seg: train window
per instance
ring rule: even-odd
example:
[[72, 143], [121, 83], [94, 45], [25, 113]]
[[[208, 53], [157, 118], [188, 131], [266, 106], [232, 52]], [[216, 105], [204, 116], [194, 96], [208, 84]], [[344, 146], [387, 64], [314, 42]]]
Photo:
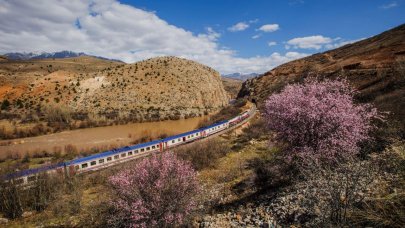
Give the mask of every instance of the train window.
[[112, 157], [107, 157], [107, 161], [111, 161], [112, 159]]
[[196, 133], [196, 135], [197, 137], [199, 133]]
[[89, 166], [87, 165], [89, 164], [85, 163], [81, 165], [82, 169], [87, 168]]
[[76, 165], [75, 168], [75, 170], [79, 170], [80, 166], [79, 168], [79, 165]]
[[119, 159], [119, 155], [115, 155], [114, 158], [115, 159]]
[[104, 159], [100, 159], [99, 162], [99, 164], [104, 163]]
[[28, 182], [35, 181], [36, 180], [36, 176], [34, 175], [35, 176], [30, 176], [27, 178]]
[[172, 140], [172, 143], [175, 143], [175, 140]]
[[128, 156], [134, 155], [133, 154], [133, 152], [131, 150], [129, 153], [128, 151]]
[[138, 153], [140, 151], [136, 150], [135, 149], [134, 153]]
[[190, 135], [188, 135], [188, 138], [190, 138]]
[[92, 166], [96, 165], [96, 161], [93, 161], [89, 164]]
[[122, 153], [124, 154], [121, 154], [121, 157], [126, 157], [126, 153]]
[[159, 146], [161, 145], [157, 145], [157, 148], [161, 147]]
[[179, 137], [178, 141], [180, 142], [181, 140]]
[[146, 150], [143, 148], [141, 148], [140, 151], [143, 152]]
[[152, 149], [155, 149], [155, 146], [152, 146]]
[[150, 147], [147, 147], [146, 150], [149, 151], [150, 149]]

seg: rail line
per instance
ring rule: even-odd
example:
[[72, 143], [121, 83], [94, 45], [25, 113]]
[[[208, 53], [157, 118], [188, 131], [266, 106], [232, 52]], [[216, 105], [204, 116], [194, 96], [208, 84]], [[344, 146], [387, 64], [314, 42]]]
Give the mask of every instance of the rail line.
[[233, 130], [241, 126], [253, 118], [256, 113], [256, 107], [254, 104], [249, 110], [229, 120], [219, 122], [209, 126], [169, 137], [144, 143], [112, 150], [65, 162], [50, 165], [34, 169], [30, 169], [17, 172], [4, 176], [0, 179], [7, 181], [12, 181], [18, 184], [29, 184], [37, 179], [38, 174], [46, 172], [47, 173], [60, 173], [68, 176], [92, 172], [114, 166], [151, 155], [152, 154], [164, 151], [186, 145], [189, 145], [198, 141], [203, 141], [214, 138]]

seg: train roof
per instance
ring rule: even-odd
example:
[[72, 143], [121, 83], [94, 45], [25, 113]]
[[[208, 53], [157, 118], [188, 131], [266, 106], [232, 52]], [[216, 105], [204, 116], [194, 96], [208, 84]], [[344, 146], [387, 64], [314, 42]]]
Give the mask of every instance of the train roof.
[[16, 178], [33, 174], [46, 171], [49, 170], [61, 167], [63, 167], [65, 163], [62, 162], [62, 163], [53, 164], [40, 167], [36, 168], [29, 169], [18, 171], [13, 173], [7, 174], [2, 177], [0, 177], [0, 179], [7, 179], [5, 180]]
[[164, 141], [168, 141], [182, 137], [192, 134], [197, 133], [203, 130], [218, 126], [219, 125], [223, 124], [227, 122], [227, 120], [223, 121], [215, 123], [212, 125], [198, 129], [191, 131], [187, 132], [172, 136], [168, 137], [162, 140]]
[[120, 148], [92, 155], [76, 159], [70, 161], [70, 164], [76, 164], [92, 160], [103, 157], [110, 156], [124, 152], [128, 151], [145, 147], [156, 144], [162, 142], [162, 139], [158, 139], [160, 140], [156, 140], [148, 142]]

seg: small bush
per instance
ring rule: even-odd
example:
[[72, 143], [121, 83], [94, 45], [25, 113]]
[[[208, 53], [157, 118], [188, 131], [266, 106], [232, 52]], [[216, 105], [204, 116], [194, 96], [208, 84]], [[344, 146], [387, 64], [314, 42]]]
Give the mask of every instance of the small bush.
[[213, 139], [208, 141], [202, 142], [198, 142], [194, 144], [179, 148], [175, 151], [178, 156], [183, 159], [191, 162], [191, 163], [196, 170], [202, 170], [202, 169], [215, 166], [217, 159], [222, 157], [226, 155], [230, 150], [230, 146], [225, 142], [217, 139]]
[[21, 202], [22, 196], [23, 198], [22, 188], [17, 185], [12, 181], [11, 181], [7, 183], [3, 182], [0, 182], [0, 210], [5, 217], [11, 219], [13, 219], [21, 217], [23, 213], [23, 205]]

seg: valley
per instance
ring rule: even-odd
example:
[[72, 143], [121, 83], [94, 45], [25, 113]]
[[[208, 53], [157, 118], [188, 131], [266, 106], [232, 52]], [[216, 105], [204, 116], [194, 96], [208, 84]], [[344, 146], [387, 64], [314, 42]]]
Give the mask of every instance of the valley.
[[128, 64], [87, 56], [82, 56], [73, 58], [29, 60], [5, 60], [0, 62], [0, 97], [2, 109], [0, 115], [3, 124], [0, 128], [0, 138], [5, 139], [21, 138], [53, 133], [65, 130], [139, 122], [143, 122], [184, 119], [202, 116], [218, 111], [227, 105], [232, 96], [235, 97], [241, 82], [233, 81], [231, 86], [225, 91], [221, 78], [217, 72], [210, 68], [189, 60], [173, 57], [161, 57], [147, 60], [132, 64]]
[[27, 153], [31, 156], [39, 155], [47, 153], [51, 156], [55, 153], [59, 153], [64, 154], [69, 153], [69, 149], [75, 148], [76, 152], [89, 153], [93, 151], [101, 151], [126, 146], [147, 140], [160, 138], [164, 136], [169, 136], [196, 129], [201, 121], [208, 117], [195, 117], [191, 118], [178, 120], [170, 120], [155, 122], [133, 123], [128, 124], [99, 127], [66, 131], [40, 136], [25, 138], [10, 140], [0, 140], [0, 159], [18, 157], [23, 158]]

